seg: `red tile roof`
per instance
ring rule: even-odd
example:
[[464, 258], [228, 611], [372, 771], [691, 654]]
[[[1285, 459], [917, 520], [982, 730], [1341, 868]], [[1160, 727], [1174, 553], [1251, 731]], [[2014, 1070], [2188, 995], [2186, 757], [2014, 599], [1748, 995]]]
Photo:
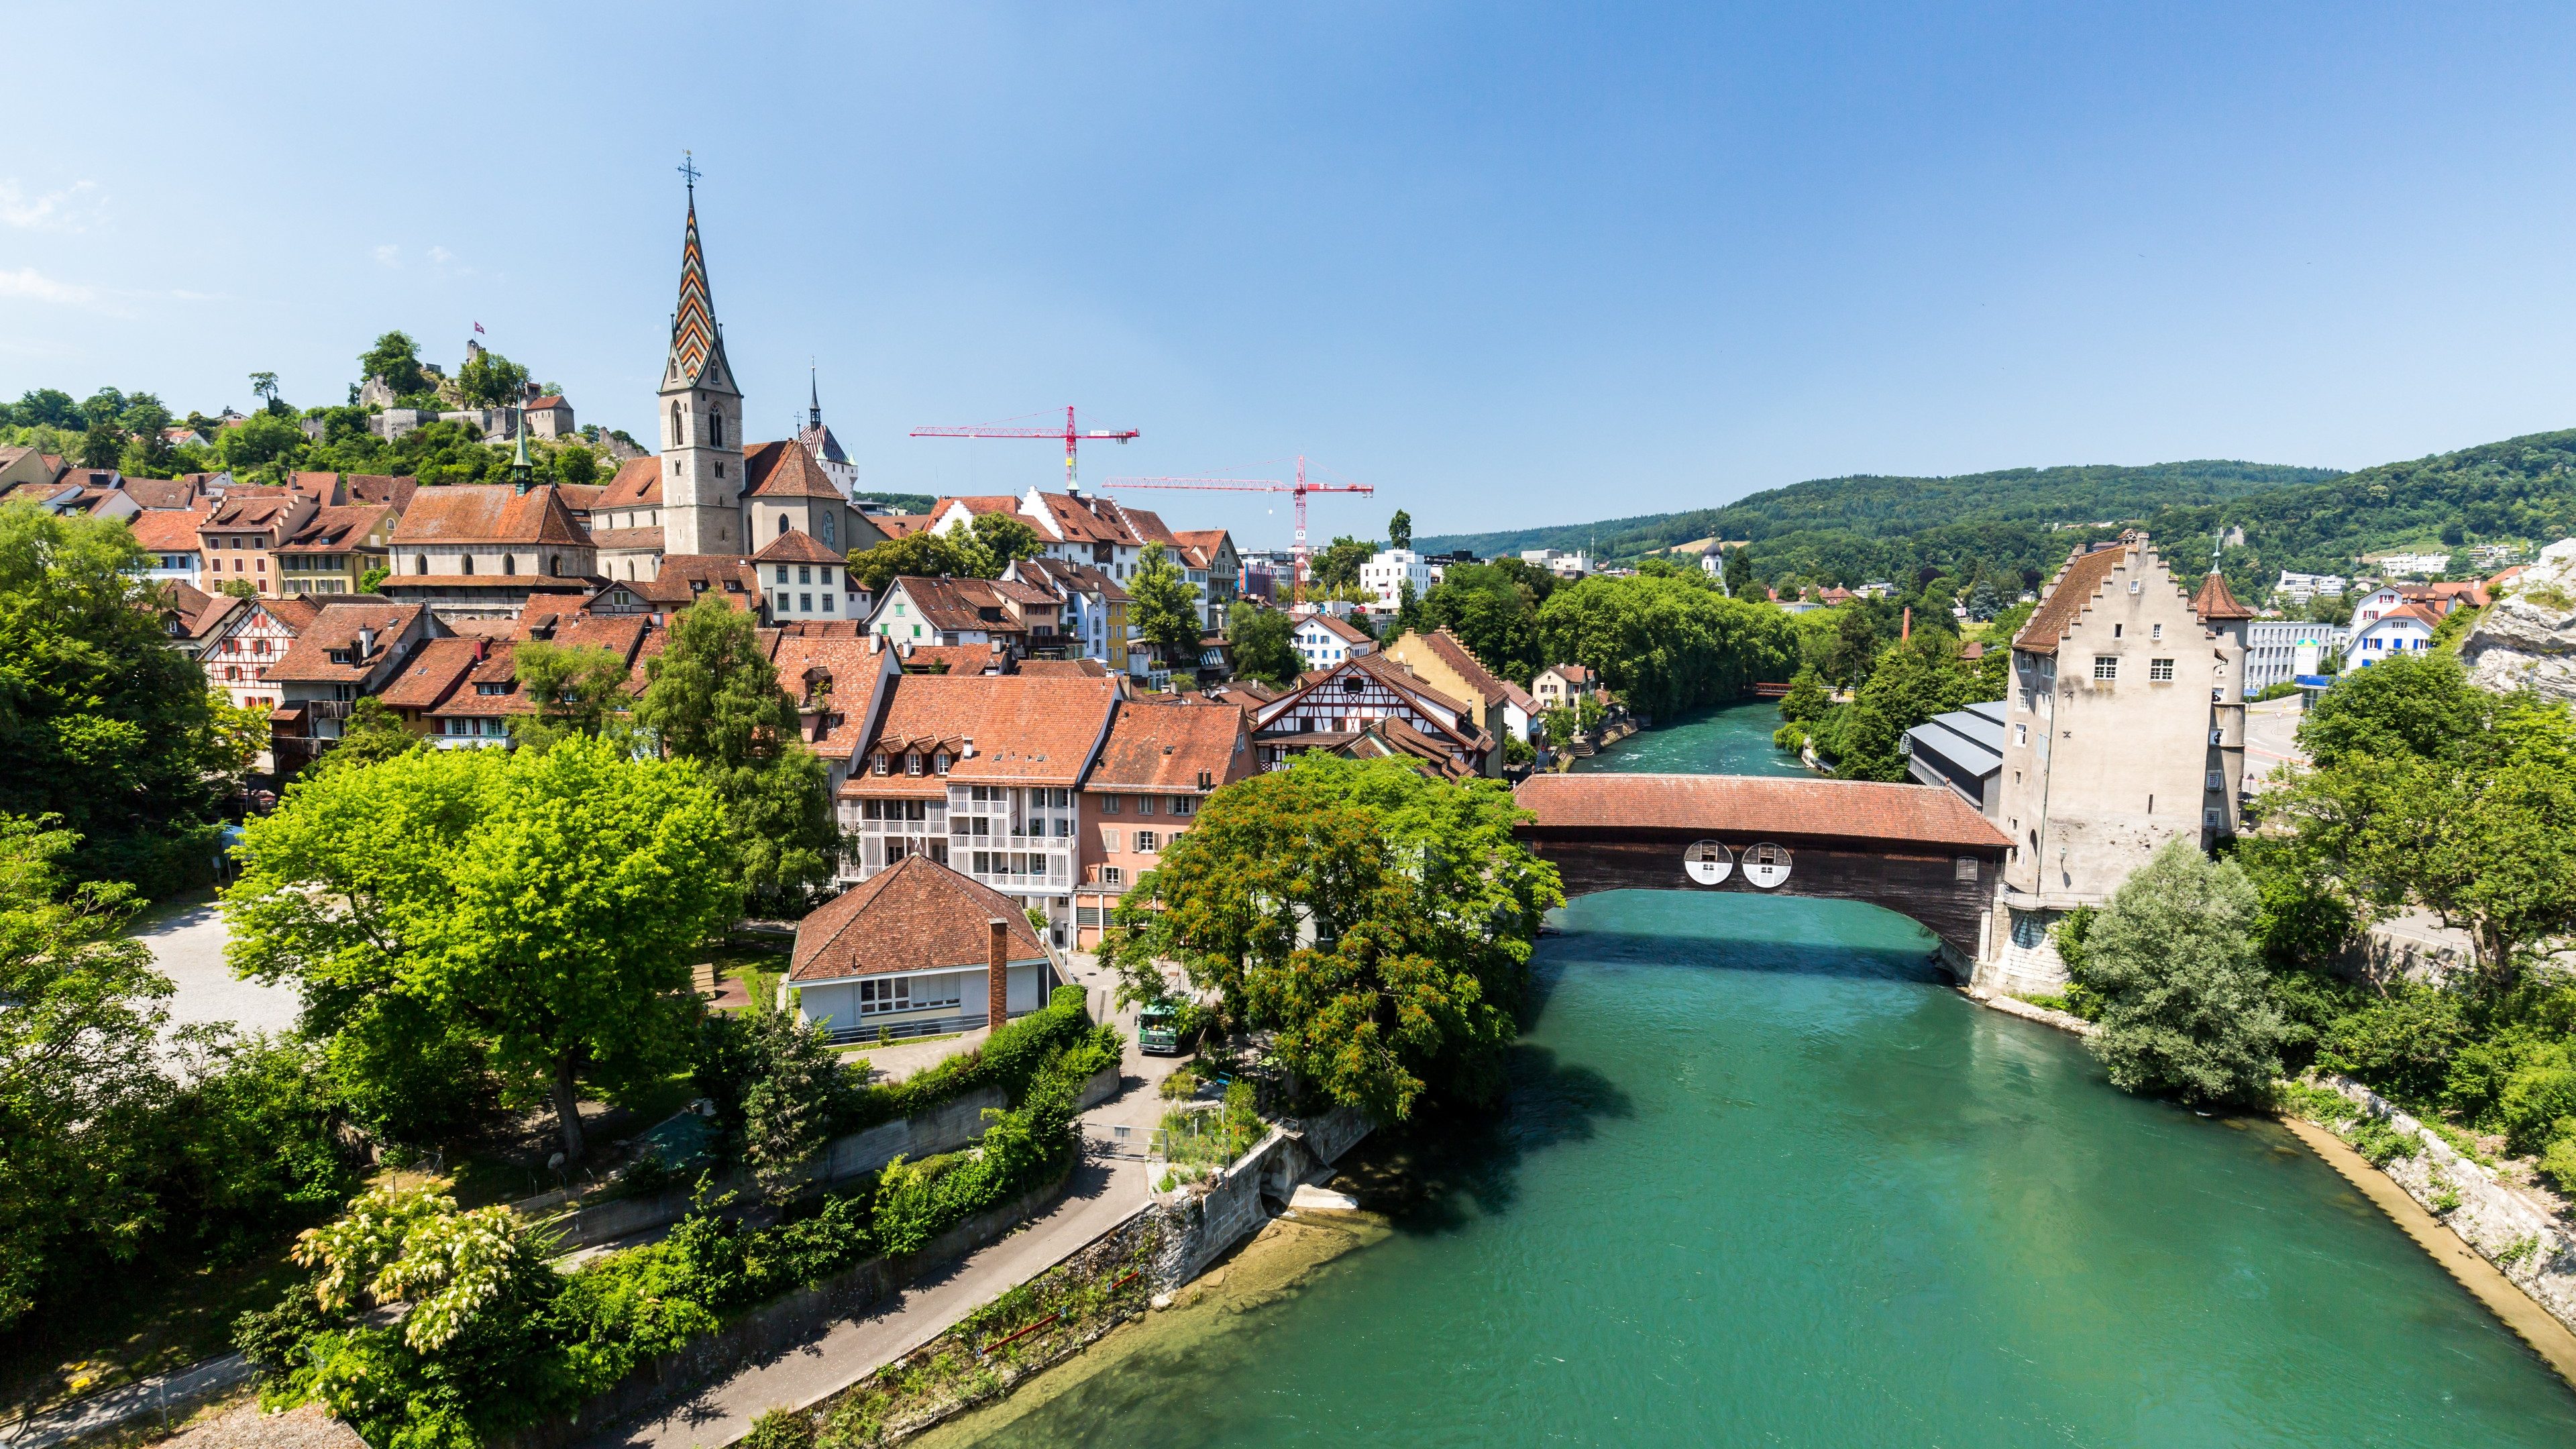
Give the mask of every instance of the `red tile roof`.
[[[1026, 633], [1026, 626], [1011, 614], [1005, 595], [995, 587], [995, 581], [967, 578], [901, 576], [889, 582], [884, 594], [891, 595], [899, 588], [912, 603], [921, 621], [940, 632]], [[985, 618], [985, 610], [993, 611], [996, 617]]]
[[971, 783], [1075, 785], [1107, 730], [1119, 692], [1118, 681], [1011, 676], [906, 674], [897, 683], [877, 737], [867, 749], [893, 752], [914, 744], [926, 749], [947, 741], [973, 747], [951, 765], [950, 780]]
[[2001, 852], [2011, 844], [2001, 830], [1947, 787], [1780, 777], [1642, 774], [1545, 774], [1533, 775], [1515, 790], [1516, 803], [1537, 817], [1521, 829], [1535, 833], [1643, 830], [1752, 836], [1787, 844], [1828, 842]]
[[1129, 701], [1118, 706], [1107, 737], [1085, 782], [1085, 789], [1192, 791], [1224, 784], [1251, 757], [1243, 712], [1235, 706], [1219, 703], [1174, 703]]
[[842, 497], [803, 444], [792, 439], [755, 445], [744, 453], [746, 495], [775, 498], [805, 497], [840, 501]]
[[1020, 661], [1017, 666], [1017, 673], [1034, 677], [1067, 678], [1071, 677], [1106, 678], [1112, 677], [1103, 661], [1089, 658], [1066, 660], [1052, 660], [1034, 659]]
[[806, 741], [820, 754], [847, 761], [861, 743], [885, 667], [885, 656], [860, 638], [815, 636], [780, 632], [772, 643], [772, 660], [781, 684], [806, 712]]
[[478, 648], [488, 647], [487, 641], [471, 638], [442, 638], [427, 640], [379, 695], [387, 706], [425, 711], [438, 705], [462, 683], [475, 665]]
[[358, 504], [320, 508], [281, 548], [286, 551], [328, 552], [348, 550], [361, 544], [379, 523], [397, 514], [389, 504]]
[[774, 563], [841, 564], [845, 557], [801, 530], [790, 528], [752, 556], [757, 563]]
[[2058, 575], [2048, 584], [2035, 611], [2013, 640], [2014, 649], [2053, 655], [2064, 633], [2098, 594], [2115, 569], [2127, 558], [2127, 547], [2116, 542], [2073, 553]]
[[386, 475], [349, 474], [343, 478], [349, 504], [386, 504], [398, 510], [407, 508], [419, 485], [415, 478]]
[[958, 645], [919, 645], [900, 640], [895, 646], [900, 667], [905, 673], [967, 675], [1014, 673], [1013, 654], [1007, 649], [997, 650], [992, 644]]
[[[124, 491], [145, 511], [195, 509], [200, 505], [201, 490], [193, 480], [183, 478], [163, 480], [128, 477], [123, 482]], [[6, 458], [0, 458], [0, 466], [5, 466]]]
[[[313, 622], [302, 630], [285, 654], [268, 672], [268, 679], [304, 682], [362, 682], [391, 661], [399, 638], [419, 621], [423, 605], [376, 602], [334, 602], [323, 605]], [[374, 630], [374, 651], [361, 658], [356, 654], [361, 629]], [[330, 654], [337, 649], [351, 655], [348, 663], [335, 662]]]
[[663, 461], [657, 455], [624, 460], [609, 483], [592, 505], [594, 511], [625, 507], [652, 507], [662, 504]]
[[2235, 599], [2221, 574], [2213, 570], [2207, 574], [2191, 604], [2202, 623], [2253, 618], [2255, 613]]
[[200, 549], [199, 529], [212, 510], [199, 508], [186, 510], [149, 509], [129, 521], [138, 543], [146, 550], [154, 552], [194, 552]]
[[587, 545], [590, 541], [551, 485], [538, 485], [523, 494], [510, 485], [480, 484], [424, 488], [417, 492], [395, 531], [394, 544], [400, 546], [429, 542]]
[[931, 514], [867, 514], [867, 520], [889, 539], [906, 536], [929, 531], [935, 520]]
[[993, 920], [1006, 925], [1005, 960], [1013, 963], [1047, 959], [1047, 952], [1028, 924], [1024, 910], [1016, 901], [924, 856], [914, 855], [867, 879], [812, 912], [799, 924], [788, 980], [803, 983], [912, 971], [989, 967]]
[[1299, 622], [1316, 624], [1346, 641], [1353, 643], [1374, 643], [1367, 633], [1346, 620], [1322, 611], [1317, 611]]

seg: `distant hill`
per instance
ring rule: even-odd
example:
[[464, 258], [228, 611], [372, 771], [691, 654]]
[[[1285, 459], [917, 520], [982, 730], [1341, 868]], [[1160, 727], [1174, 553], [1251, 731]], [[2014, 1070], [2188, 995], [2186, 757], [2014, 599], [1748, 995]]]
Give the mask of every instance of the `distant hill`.
[[855, 498], [862, 502], [881, 502], [899, 513], [918, 514], [927, 512], [936, 501], [935, 496], [904, 493], [874, 492], [863, 491], [856, 494]]
[[1759, 493], [1719, 508], [1518, 531], [1417, 537], [1416, 546], [1433, 554], [1467, 547], [1486, 557], [1528, 548], [1590, 548], [1606, 563], [1708, 538], [1751, 540], [1747, 555], [1759, 580], [1857, 584], [1878, 578], [1894, 582], [1971, 568], [2020, 573], [2030, 585], [2054, 570], [2071, 549], [2130, 525], [2143, 526], [2182, 557], [2185, 539], [2209, 540], [2241, 528], [2244, 540], [2222, 550], [2221, 565], [2239, 594], [2261, 599], [2281, 569], [2347, 573], [2359, 554], [2509, 540], [2539, 546], [2576, 534], [2576, 430], [2536, 434], [2353, 472], [2220, 461], [2017, 470], [1946, 478], [1853, 477], [1817, 480]]
[[2010, 470], [1948, 477], [1855, 476], [1808, 481], [1755, 494], [1721, 507], [1503, 532], [1416, 537], [1416, 548], [1436, 553], [1467, 547], [1483, 557], [1535, 548], [1590, 549], [1602, 560], [1626, 559], [1702, 538], [1767, 540], [1800, 533], [1849, 533], [1865, 539], [1885, 539], [1964, 524], [2055, 525], [2142, 520], [2164, 508], [2221, 502], [2335, 480], [2338, 470], [2222, 461], [2191, 461], [2132, 467], [2102, 465]]

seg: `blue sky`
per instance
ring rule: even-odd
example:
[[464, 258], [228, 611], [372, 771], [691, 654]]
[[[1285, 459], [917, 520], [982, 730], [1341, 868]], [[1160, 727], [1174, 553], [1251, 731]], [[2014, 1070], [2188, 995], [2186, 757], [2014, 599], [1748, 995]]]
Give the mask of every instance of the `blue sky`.
[[[180, 410], [248, 404], [247, 372], [276, 370], [290, 402], [337, 401], [373, 335], [400, 326], [452, 367], [475, 320], [491, 345], [567, 388], [582, 418], [645, 432], [676, 279], [682, 148], [695, 150], [713, 289], [757, 437], [783, 432], [818, 359], [827, 418], [874, 486], [920, 492], [1002, 491], [1061, 476], [1044, 443], [909, 440], [907, 428], [1060, 410], [1144, 436], [1086, 459], [1086, 475], [1279, 471], [1299, 451], [1379, 494], [1315, 504], [1318, 533], [1372, 532], [1400, 505], [1425, 533], [1574, 521], [1701, 505], [1812, 476], [2215, 457], [2352, 467], [2576, 423], [2574, 10], [2405, 6], [930, 6], [166, 7], [13, 4], [9, 144], [0, 148], [0, 395], [35, 387], [152, 389]], [[1285, 545], [1286, 505], [1260, 496], [1161, 494], [1170, 522], [1229, 525], [1248, 546]]]

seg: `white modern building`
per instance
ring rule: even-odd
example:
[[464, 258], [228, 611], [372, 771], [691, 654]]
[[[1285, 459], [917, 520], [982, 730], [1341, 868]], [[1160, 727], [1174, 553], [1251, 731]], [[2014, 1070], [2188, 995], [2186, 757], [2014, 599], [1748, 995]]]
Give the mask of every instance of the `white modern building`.
[[1424, 556], [1410, 549], [1391, 549], [1378, 552], [1360, 566], [1360, 585], [1374, 596], [1379, 606], [1390, 609], [1399, 607], [1402, 585], [1411, 583], [1414, 597], [1418, 599], [1428, 593], [1432, 583], [1432, 570]]
[[1580, 578], [1592, 572], [1592, 564], [1588, 554], [1582, 551], [1569, 552], [1551, 549], [1522, 550], [1520, 557], [1524, 563], [1543, 568], [1560, 578], [1571, 579]]
[[2248, 697], [2274, 685], [2289, 682], [2300, 675], [2316, 675], [2325, 656], [2342, 654], [2351, 631], [2345, 627], [2297, 621], [2257, 619], [2247, 624], [2243, 691]]
[[2348, 592], [2351, 583], [2345, 576], [2282, 571], [2272, 591], [2272, 601], [2276, 607], [2284, 604], [2304, 608], [2318, 596], [2341, 597]]

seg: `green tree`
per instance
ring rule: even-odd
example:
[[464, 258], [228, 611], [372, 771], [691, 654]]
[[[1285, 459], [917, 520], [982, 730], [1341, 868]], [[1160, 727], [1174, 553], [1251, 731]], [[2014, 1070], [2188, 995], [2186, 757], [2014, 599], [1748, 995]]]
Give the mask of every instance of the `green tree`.
[[362, 575], [359, 592], [369, 594], [378, 593], [384, 581], [391, 576], [390, 569], [382, 565], [369, 567]]
[[1390, 548], [1396, 550], [1409, 550], [1412, 546], [1413, 530], [1412, 521], [1408, 511], [1400, 509], [1391, 517], [1388, 526], [1388, 540]]
[[373, 696], [356, 701], [338, 742], [321, 759], [322, 768], [350, 768], [376, 764], [425, 746], [423, 737], [410, 729], [394, 709]]
[[13, 817], [0, 819], [0, 1002], [0, 1156], [0, 1331], [27, 1315], [50, 1285], [100, 1258], [131, 1259], [160, 1225], [158, 1206], [147, 1191], [149, 1125], [168, 1089], [154, 1062], [172, 984], [153, 969], [150, 952], [123, 929], [140, 899], [123, 883], [73, 883], [69, 876], [79, 845], [74, 834]]
[[292, 412], [281, 401], [277, 374], [271, 370], [248, 374], [254, 396], [263, 402], [265, 412], [272, 417], [290, 417]]
[[578, 1105], [584, 1081], [616, 1091], [659, 1079], [681, 1061], [698, 1005], [688, 991], [691, 961], [739, 914], [740, 895], [730, 876], [723, 805], [690, 762], [636, 759], [614, 741], [575, 736], [540, 751], [428, 751], [403, 754], [369, 768], [320, 771], [295, 784], [276, 813], [250, 821], [239, 853], [245, 871], [224, 901], [234, 968], [265, 980], [294, 979], [306, 996], [308, 1025], [361, 1061], [449, 1059], [467, 1042], [514, 1088], [551, 1102], [569, 1162], [585, 1152]]
[[1164, 995], [1162, 963], [1173, 962], [1237, 1024], [1274, 1031], [1273, 1053], [1332, 1100], [1363, 1107], [1384, 1120], [1408, 1116], [1425, 1091], [1481, 1101], [1497, 1094], [1540, 918], [1563, 898], [1556, 871], [1513, 838], [1512, 826], [1524, 817], [1500, 781], [1437, 782], [1400, 760], [1352, 761], [1314, 752], [1284, 771], [1263, 774], [1219, 790], [1120, 904], [1103, 955], [1121, 972], [1128, 1000]]
[[52, 515], [31, 505], [0, 503], [0, 813], [30, 818], [53, 816], [81, 839], [66, 868], [76, 879], [126, 879], [155, 894], [204, 878], [211, 860], [230, 768], [215, 737], [203, 672], [170, 648], [161, 623], [159, 585], [142, 577], [146, 558], [122, 521]]
[[2170, 1093], [2193, 1105], [2263, 1103], [2280, 1068], [2279, 1045], [2285, 1026], [2272, 1002], [2252, 934], [2260, 906], [2255, 890], [2232, 862], [2212, 863], [2191, 841], [2176, 837], [2125, 881], [2085, 935], [2081, 986], [2099, 998], [2098, 1032], [2089, 1042], [2116, 1086], [2129, 1092]]
[[524, 400], [530, 376], [527, 368], [511, 361], [497, 353], [486, 350], [473, 355], [458, 371], [457, 384], [460, 398], [469, 406], [495, 407], [515, 405]]
[[305, 450], [309, 440], [292, 419], [261, 412], [239, 426], [221, 430], [215, 441], [216, 456], [223, 466], [241, 476], [269, 464], [292, 465]]
[[1202, 634], [1199, 589], [1188, 582], [1184, 572], [1159, 543], [1149, 544], [1140, 552], [1139, 561], [1124, 587], [1132, 598], [1128, 620], [1146, 641], [1159, 648], [1175, 676], [1194, 676]]
[[824, 762], [800, 739], [798, 702], [786, 692], [748, 614], [709, 596], [673, 617], [669, 646], [647, 664], [648, 684], [636, 710], [637, 721], [669, 756], [694, 762], [724, 803], [742, 884], [753, 893], [774, 902], [828, 882], [839, 848]]
[[1774, 607], [1729, 599], [1692, 581], [1670, 578], [1592, 576], [1556, 590], [1539, 609], [1540, 646], [1552, 662], [1580, 662], [1598, 673], [1606, 686], [1632, 709], [1665, 720], [1689, 708], [1742, 698], [1756, 681], [1781, 679], [1793, 663], [1788, 618]]
[[1723, 581], [1727, 594], [1737, 598], [1750, 598], [1755, 587], [1755, 579], [1749, 553], [1745, 547], [1725, 551], [1723, 567]]
[[629, 667], [617, 653], [604, 648], [559, 645], [542, 639], [516, 644], [512, 664], [522, 692], [534, 705], [534, 713], [513, 718], [510, 737], [518, 747], [542, 751], [573, 735], [597, 736], [608, 730], [618, 714], [628, 706]]
[[1235, 670], [1238, 676], [1255, 679], [1274, 687], [1283, 687], [1300, 676], [1303, 666], [1293, 646], [1293, 626], [1287, 614], [1246, 599], [1230, 604], [1227, 614], [1227, 636], [1234, 646]]
[[2456, 657], [2436, 650], [2396, 655], [2341, 680], [2318, 699], [2299, 727], [2298, 741], [2320, 768], [2333, 768], [2354, 755], [2382, 758], [2452, 758], [2462, 746], [2487, 734], [2495, 700], [2469, 684], [2465, 669]]
[[981, 552], [969, 558], [961, 551], [961, 561], [971, 564], [974, 577], [997, 578], [1015, 562], [1039, 556], [1044, 551], [1041, 541], [1029, 524], [1014, 515], [996, 512], [976, 515], [970, 527], [973, 542]]
[[1396, 636], [1406, 633], [1423, 631], [1425, 627], [1425, 616], [1421, 601], [1409, 577], [1399, 581], [1396, 611], [1390, 629]]
[[262, 596], [257, 586], [246, 579], [236, 578], [229, 578], [222, 581], [217, 585], [216, 592], [227, 596], [248, 600], [258, 599]]
[[1955, 636], [1935, 630], [1922, 630], [1882, 653], [1860, 687], [1833, 737], [1836, 745], [1835, 773], [1839, 778], [1899, 782], [1907, 777], [1906, 731], [1936, 716], [1977, 701], [1982, 695], [1979, 681], [1959, 665]]
[[890, 538], [867, 549], [852, 551], [846, 559], [850, 575], [870, 595], [880, 594], [895, 577], [977, 576], [959, 566], [960, 558], [948, 534], [925, 532]]
[[111, 421], [101, 420], [90, 425], [83, 435], [75, 463], [84, 468], [114, 468], [125, 450], [126, 440], [120, 429]]
[[357, 359], [361, 379], [381, 377], [399, 399], [434, 392], [435, 384], [421, 365], [417, 343], [404, 332], [397, 330], [380, 335], [373, 345]]
[[1374, 544], [1339, 535], [1322, 550], [1311, 555], [1309, 562], [1309, 583], [1314, 587], [1327, 590], [1360, 587], [1361, 567], [1377, 552]]
[[1419, 627], [1428, 630], [1446, 628], [1490, 671], [1526, 686], [1542, 665], [1536, 598], [1526, 580], [1500, 564], [1452, 565], [1424, 597]]

